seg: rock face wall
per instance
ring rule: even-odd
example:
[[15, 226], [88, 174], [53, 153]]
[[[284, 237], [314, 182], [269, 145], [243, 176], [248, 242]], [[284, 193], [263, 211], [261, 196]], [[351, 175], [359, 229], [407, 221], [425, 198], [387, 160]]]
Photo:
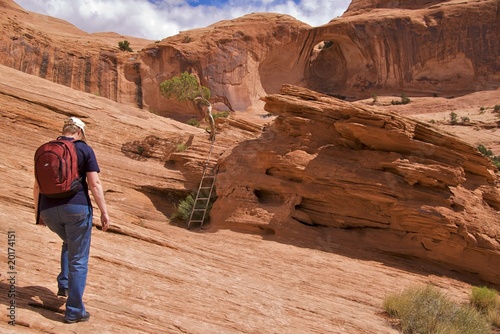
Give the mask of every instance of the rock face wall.
[[111, 38], [105, 34], [89, 34], [64, 21], [46, 16], [26, 11], [10, 0], [2, 0], [0, 4], [0, 22], [1, 26], [0, 43], [0, 64], [4, 65], [29, 74], [34, 75], [71, 88], [111, 99], [112, 100], [138, 106], [142, 105], [141, 79], [137, 62], [137, 55], [121, 52], [117, 46], [118, 40], [129, 39], [138, 45], [144, 41], [117, 35]]
[[500, 86], [500, 9], [498, 1], [412, 1], [410, 5], [405, 5], [406, 1], [354, 1], [342, 18], [333, 20], [328, 24], [314, 29], [314, 44], [324, 40], [333, 43], [330, 48], [321, 50], [311, 62], [308, 76], [307, 87], [327, 93], [342, 93], [350, 96], [355, 95], [370, 96], [370, 94], [380, 92], [398, 94], [402, 92], [424, 95], [462, 94], [480, 90], [495, 89]]
[[[67, 86], [86, 92], [99, 94], [117, 101], [118, 93], [118, 63], [116, 55], [112, 48], [104, 44], [96, 44], [90, 41], [89, 34], [86, 41], [79, 40], [83, 33], [75, 27], [67, 23], [57, 22], [64, 27], [66, 34], [74, 33], [75, 39], [69, 39], [62, 40], [57, 38], [48, 31], [42, 31], [35, 25], [30, 25], [33, 15], [40, 19], [40, 15], [27, 12], [10, 1], [3, 1], [0, 6], [1, 13], [2, 33], [0, 37], [1, 48], [0, 64]], [[56, 23], [55, 19], [45, 17], [47, 24]], [[12, 15], [12, 8], [17, 8], [16, 14]]]
[[336, 229], [348, 229], [359, 234], [359, 240], [387, 251], [440, 261], [478, 273], [488, 280], [500, 283], [500, 229], [498, 224], [500, 207], [499, 177], [490, 161], [467, 144], [426, 124], [391, 113], [383, 113], [293, 86], [284, 86], [281, 93], [264, 97], [266, 110], [279, 116], [258, 140], [241, 143], [222, 161], [217, 182], [217, 200], [210, 214], [215, 228], [229, 228], [291, 236], [304, 234], [304, 226], [322, 228], [325, 234], [334, 233]]
[[354, 0], [344, 15], [322, 26], [313, 28], [287, 15], [263, 13], [255, 13], [232, 20], [222, 21], [205, 28], [189, 30], [155, 43], [136, 40], [132, 42], [144, 47], [133, 53], [121, 52], [116, 45], [117, 39], [88, 34], [63, 21], [24, 11], [11, 0], [2, 0], [0, 4], [2, 28], [0, 58], [1, 64], [77, 89], [150, 110], [158, 114], [184, 121], [196, 115], [196, 109], [192, 106], [163, 98], [158, 87], [161, 82], [185, 71], [198, 75], [201, 83], [211, 89], [215, 106], [219, 109], [246, 111], [262, 108], [261, 97], [278, 91], [282, 84], [293, 84], [333, 95], [344, 95], [353, 100], [379, 94], [455, 95], [500, 87], [500, 10], [498, 0], [472, 1], [386, 1]]
[[210, 88], [213, 102], [223, 109], [244, 111], [258, 103], [260, 97], [270, 92], [278, 92], [282, 82], [301, 83], [304, 79], [305, 59], [298, 59], [297, 55], [301, 53], [303, 46], [296, 43], [302, 33], [309, 30], [310, 26], [289, 16], [266, 13], [254, 13], [234, 20], [222, 21], [208, 27], [186, 31], [143, 49], [140, 55], [142, 64], [141, 74], [143, 78], [144, 102], [160, 113], [176, 114], [176, 118], [182, 117], [187, 107], [171, 100], [167, 101], [159, 94], [158, 86], [163, 81], [186, 71], [197, 75], [202, 85]]

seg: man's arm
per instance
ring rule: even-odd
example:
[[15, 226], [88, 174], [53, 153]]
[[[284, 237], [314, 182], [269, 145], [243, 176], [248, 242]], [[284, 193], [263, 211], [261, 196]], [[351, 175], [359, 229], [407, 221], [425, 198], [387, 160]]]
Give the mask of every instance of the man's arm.
[[99, 176], [97, 172], [86, 172], [88, 186], [101, 213], [102, 230], [105, 231], [109, 228], [109, 217], [105, 201], [104, 194], [101, 182]]

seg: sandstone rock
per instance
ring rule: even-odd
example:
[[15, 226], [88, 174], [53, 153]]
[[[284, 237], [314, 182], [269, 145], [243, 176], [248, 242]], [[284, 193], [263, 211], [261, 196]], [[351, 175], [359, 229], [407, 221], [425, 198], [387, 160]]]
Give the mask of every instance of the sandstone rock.
[[[498, 267], [498, 220], [489, 220], [500, 203], [490, 165], [471, 148], [479, 142], [491, 145], [498, 155], [498, 137], [494, 126], [486, 129], [467, 127], [453, 128], [469, 145], [429, 126], [399, 116], [404, 113], [439, 112], [437, 119], [453, 110], [461, 113], [498, 103], [498, 92], [482, 92], [456, 99], [417, 99], [408, 106], [364, 106], [368, 103], [349, 104], [305, 90], [289, 87], [284, 96], [272, 95], [265, 99], [282, 116], [264, 119], [237, 112], [217, 123], [217, 140], [213, 148], [213, 160], [221, 159], [220, 189], [222, 197], [213, 213], [212, 228], [195, 233], [168, 223], [177, 202], [196, 188], [210, 147], [207, 132], [135, 107], [140, 67], [136, 59], [126, 63], [118, 91], [124, 103], [117, 103], [97, 94], [80, 91], [0, 65], [0, 185], [0, 234], [5, 238], [0, 253], [7, 260], [6, 235], [13, 230], [16, 234], [17, 276], [16, 288], [17, 326], [6, 324], [9, 285], [6, 262], [0, 270], [0, 332], [5, 333], [187, 333], [307, 333], [397, 333], [382, 311], [382, 298], [408, 286], [433, 284], [460, 302], [467, 303], [471, 285], [486, 285], [474, 275], [458, 273], [457, 268], [477, 272], [492, 283], [499, 277], [492, 271]], [[46, 228], [35, 226], [32, 199], [32, 155], [37, 145], [59, 133], [62, 120], [69, 115], [79, 116], [88, 123], [88, 138], [97, 153], [112, 223], [107, 234], [94, 228], [88, 282], [84, 298], [92, 319], [73, 327], [62, 323], [65, 302], [55, 296], [61, 240]], [[1, 55], [27, 57], [29, 46], [43, 31], [55, 46], [73, 30], [60, 22], [63, 31], [50, 24], [12, 48], [9, 39]], [[28, 14], [28, 22], [36, 27], [38, 18], [54, 21], [25, 12], [11, 1], [0, 0], [1, 20]], [[430, 263], [424, 260], [437, 258], [452, 265]], [[463, 263], [455, 264], [459, 252], [463, 252]], [[91, 77], [90, 87], [98, 86], [98, 79]], [[367, 128], [380, 135], [381, 141], [376, 140]], [[0, 29], [16, 27], [13, 20]], [[114, 37], [105, 33], [106, 44]]]
[[500, 260], [500, 230], [498, 225], [500, 208], [499, 175], [492, 163], [475, 149], [451, 134], [443, 133], [430, 125], [392, 113], [377, 111], [367, 106], [345, 102], [298, 87], [285, 85], [280, 93], [264, 97], [266, 110], [279, 116], [258, 140], [240, 143], [221, 163], [217, 184], [217, 200], [212, 210], [213, 228], [231, 228], [282, 235], [298, 235], [304, 231], [304, 226], [321, 229], [326, 233], [335, 233], [333, 229], [350, 229], [362, 241], [384, 250], [447, 263], [462, 269], [478, 273], [491, 282], [500, 282], [497, 266]]
[[155, 110], [179, 119], [179, 113], [185, 113], [185, 106], [174, 101], [168, 101], [159, 95], [157, 87], [161, 82], [186, 71], [197, 75], [202, 85], [210, 88], [213, 102], [220, 102], [221, 109], [245, 111], [247, 108], [258, 105], [259, 98], [270, 92], [277, 92], [282, 82], [298, 83], [303, 81], [305, 63], [303, 45], [297, 43], [297, 39], [311, 27], [287, 15], [267, 13], [254, 13], [236, 19], [219, 22], [207, 27], [185, 31], [146, 48], [140, 54], [144, 96], [144, 102]]
[[152, 41], [119, 35], [114, 33], [105, 33], [89, 34], [62, 20], [24, 10], [11, 0], [3, 0], [0, 4], [0, 20], [2, 32], [0, 36], [0, 64], [82, 91], [133, 105], [142, 105], [139, 68], [136, 64], [137, 53], [121, 52], [118, 47], [118, 41], [128, 40], [136, 51]]
[[[0, 65], [0, 183], [2, 187], [0, 206], [0, 234], [5, 239], [0, 251], [3, 260], [0, 270], [0, 332], [9, 334], [30, 333], [67, 333], [71, 332], [112, 334], [153, 333], [248, 333], [274, 331], [279, 332], [314, 331], [318, 332], [397, 333], [381, 313], [381, 299], [396, 286], [431, 283], [442, 287], [461, 300], [466, 300], [470, 282], [446, 269], [430, 266], [421, 270], [412, 262], [358, 248], [349, 251], [349, 240], [339, 234], [326, 238], [320, 235], [300, 239], [295, 243], [266, 241], [257, 236], [225, 231], [217, 233], [197, 233], [169, 224], [169, 218], [179, 200], [196, 187], [208, 150], [208, 136], [205, 131], [91, 94], [87, 94]], [[101, 168], [101, 177], [111, 218], [111, 226], [107, 233], [93, 229], [89, 276], [84, 298], [91, 320], [74, 326], [62, 323], [66, 302], [55, 295], [61, 242], [57, 236], [46, 228], [34, 225], [32, 193], [33, 177], [33, 153], [38, 145], [59, 133], [62, 122], [69, 114], [81, 117], [87, 124], [87, 139], [95, 149]], [[213, 157], [229, 152], [236, 142], [253, 139], [261, 130], [260, 126], [241, 119], [231, 119], [220, 125]], [[15, 234], [16, 282], [12, 289], [7, 263], [7, 233]], [[8, 302], [15, 301], [16, 326], [9, 325]], [[179, 144], [190, 144], [186, 151], [170, 153]], [[15, 297], [8, 297], [10, 289], [15, 290]], [[94, 225], [101, 226], [97, 214]], [[360, 287], [360, 281], [368, 282]]]
[[[183, 121], [199, 116], [192, 105], [162, 98], [158, 88], [159, 83], [187, 71], [197, 76], [202, 84], [211, 88], [215, 109], [262, 113], [262, 103], [260, 98], [268, 94], [277, 93], [282, 84], [293, 84], [336, 96], [343, 96], [353, 101], [373, 95], [399, 95], [403, 93], [421, 96], [456, 96], [480, 90], [495, 89], [500, 87], [498, 19], [497, 0], [475, 1], [392, 1], [353, 1], [344, 15], [320, 27], [312, 27], [287, 15], [263, 13], [255, 13], [231, 20], [218, 22], [208, 27], [190, 30], [155, 42], [108, 33], [88, 34], [65, 22], [23, 10], [12, 1], [3, 0], [1, 18], [2, 28], [0, 56], [1, 64], [80, 90], [92, 93]], [[132, 53], [118, 51], [117, 42], [126, 39], [138, 47]]]
[[311, 62], [306, 87], [332, 94], [333, 93], [349, 96], [363, 96], [368, 97], [373, 94], [399, 95], [403, 93], [432, 96], [433, 94], [444, 95], [459, 95], [479, 90], [498, 89], [500, 81], [498, 59], [500, 50], [498, 1], [485, 1], [353, 1], [343, 17], [331, 21], [326, 25], [312, 29], [310, 41], [306, 48], [312, 49], [313, 45], [328, 40], [332, 46], [319, 52]]

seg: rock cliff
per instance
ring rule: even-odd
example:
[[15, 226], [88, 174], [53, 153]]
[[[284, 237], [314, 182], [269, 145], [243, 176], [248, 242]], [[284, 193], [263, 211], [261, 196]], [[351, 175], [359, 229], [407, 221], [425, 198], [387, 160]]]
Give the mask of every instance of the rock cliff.
[[480, 90], [495, 89], [500, 86], [500, 35], [500, 9], [498, 1], [362, 1], [353, 1], [343, 17], [334, 20], [323, 26], [311, 29], [311, 44], [318, 43], [323, 40], [330, 42], [329, 47], [320, 51], [311, 62], [306, 87], [326, 92], [341, 93], [348, 96], [359, 95], [369, 96], [374, 93], [399, 94], [403, 92], [419, 95], [458, 95]]
[[128, 40], [133, 47], [142, 47], [151, 41], [108, 33], [89, 34], [82, 31], [65, 21], [24, 10], [12, 0], [0, 0], [0, 23], [1, 27], [0, 42], [0, 64], [85, 92], [108, 98], [112, 100], [138, 106], [142, 105], [142, 92], [140, 88], [140, 77], [136, 60], [137, 54], [119, 51], [118, 41]]
[[319, 229], [326, 235], [341, 229], [351, 230], [362, 241], [382, 250], [438, 261], [480, 274], [485, 279], [499, 284], [500, 244], [499, 214], [500, 210], [500, 180], [497, 168], [489, 160], [468, 144], [425, 123], [413, 120], [394, 113], [377, 111], [367, 106], [346, 102], [296, 86], [284, 86], [279, 94], [268, 95], [264, 98], [266, 110], [278, 116], [259, 139], [241, 143], [222, 161], [217, 182], [217, 200], [211, 212], [214, 228], [233, 228], [265, 234], [299, 236], [312, 228]]
[[304, 69], [307, 60], [298, 56], [303, 50], [303, 45], [297, 43], [303, 33], [311, 27], [289, 16], [267, 13], [254, 13], [232, 20], [218, 22], [208, 27], [186, 31], [143, 49], [140, 54], [144, 93], [144, 103], [153, 109], [169, 115], [176, 113], [175, 118], [180, 118], [179, 111], [186, 112], [185, 105], [179, 105], [160, 96], [157, 87], [161, 82], [185, 71], [196, 74], [199, 78], [202, 85], [210, 88], [212, 95], [212, 101], [220, 109], [244, 111], [251, 106], [257, 107], [260, 98], [268, 92], [277, 92], [283, 82], [301, 83], [304, 79]]
[[[408, 3], [404, 1], [353, 1], [344, 15], [320, 27], [312, 27], [286, 15], [263, 13], [255, 13], [231, 20], [219, 22], [207, 27], [186, 31], [156, 42], [115, 35], [88, 34], [65, 22], [25, 11], [10, 0], [2, 0], [0, 4], [2, 29], [0, 59], [1, 64], [80, 90], [132, 105], [183, 121], [196, 115], [196, 109], [162, 97], [157, 86], [160, 82], [186, 71], [198, 76], [201, 83], [211, 89], [215, 106], [219, 109], [260, 112], [262, 105], [259, 99], [267, 94], [277, 93], [282, 84], [293, 84], [336, 96], [344, 96], [352, 100], [385, 94], [399, 95], [403, 93], [424, 96], [452, 96], [500, 87], [500, 13], [498, 0], [474, 1], [420, 1]], [[120, 39], [129, 40], [135, 52], [121, 52], [116, 45]]]

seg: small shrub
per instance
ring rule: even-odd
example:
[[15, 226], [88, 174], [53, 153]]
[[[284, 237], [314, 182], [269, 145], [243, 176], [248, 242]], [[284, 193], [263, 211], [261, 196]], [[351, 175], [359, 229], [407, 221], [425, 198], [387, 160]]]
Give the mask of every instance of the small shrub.
[[498, 104], [494, 106], [494, 112], [500, 112], [500, 104]]
[[497, 291], [493, 289], [484, 286], [482, 287], [473, 287], [471, 292], [470, 299], [470, 304], [487, 318], [494, 327], [500, 327], [500, 298]]
[[401, 100], [402, 104], [407, 104], [411, 102], [410, 98], [405, 95], [407, 94], [403, 93], [401, 97]]
[[410, 103], [411, 101], [404, 92], [401, 96], [401, 100], [400, 101], [394, 100], [391, 101], [391, 104], [394, 105], [402, 105]]
[[195, 127], [199, 127], [200, 123], [196, 118], [192, 118], [188, 120], [187, 123], [187, 124]]
[[182, 152], [188, 149], [188, 146], [184, 143], [179, 143], [181, 144], [177, 144], [176, 148], [176, 152]]
[[[184, 199], [179, 201], [178, 205], [176, 206], [176, 210], [170, 217], [171, 220], [180, 220], [188, 223], [192, 213], [195, 202], [196, 194], [190, 194]], [[208, 204], [203, 221], [205, 222], [209, 221], [209, 213], [215, 200], [216, 195], [212, 195], [208, 203], [204, 201], [198, 201], [196, 209], [205, 209], [205, 205]], [[195, 211], [192, 218], [197, 220], [202, 218], [200, 215], [203, 213], [200, 211]], [[201, 193], [200, 196], [203, 197], [207, 197], [210, 195], [207, 193]]]
[[458, 123], [458, 116], [455, 112], [451, 112], [450, 115], [450, 122], [453, 126], [454, 125]]
[[479, 151], [481, 153], [490, 159], [495, 166], [499, 169], [500, 169], [500, 156], [495, 156], [492, 151], [488, 149], [483, 145], [479, 145], [477, 148]]
[[390, 295], [385, 298], [383, 302], [383, 306], [387, 313], [391, 316], [399, 319], [402, 333], [416, 334], [419, 333], [433, 333], [450, 334], [454, 333], [471, 334], [485, 334], [490, 333], [490, 326], [486, 319], [476, 310], [470, 305], [461, 306], [453, 302], [437, 289], [431, 286], [409, 288], [400, 293]]
[[228, 118], [229, 116], [229, 112], [227, 111], [220, 111], [222, 112], [217, 112], [212, 114], [212, 115], [215, 121], [218, 118]]
[[189, 195], [184, 199], [179, 201], [178, 205], [176, 207], [176, 211], [171, 215], [170, 219], [173, 220], [177, 219], [188, 222], [194, 203], [194, 199], [193, 195]]
[[378, 102], [378, 97], [376, 93], [372, 93], [372, 104], [374, 104]]
[[133, 52], [131, 51], [133, 51], [130, 46], [130, 43], [126, 40], [118, 42], [118, 46], [120, 50], [125, 51]]
[[470, 122], [470, 118], [466, 116], [462, 116], [464, 117], [461, 117], [462, 123], [466, 123]]
[[473, 287], [470, 299], [471, 304], [478, 310], [484, 313], [486, 313], [492, 310], [497, 310], [500, 305], [500, 300], [497, 291], [484, 286], [482, 287]]

